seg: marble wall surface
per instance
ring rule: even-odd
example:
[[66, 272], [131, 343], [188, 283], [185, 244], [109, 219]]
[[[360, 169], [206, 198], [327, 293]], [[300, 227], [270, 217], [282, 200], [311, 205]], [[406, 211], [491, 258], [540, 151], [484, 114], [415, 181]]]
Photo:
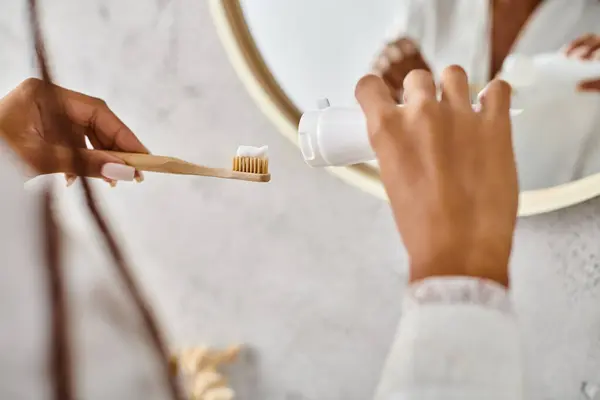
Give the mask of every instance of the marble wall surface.
[[[238, 144], [269, 144], [273, 182], [267, 186], [196, 178], [149, 175], [143, 184], [121, 184], [115, 189], [104, 188], [101, 193], [146, 288], [175, 345], [246, 343], [254, 350], [234, 371], [234, 382], [246, 400], [366, 400], [374, 390], [400, 314], [400, 305], [406, 273], [406, 258], [386, 204], [344, 184], [323, 171], [306, 168], [296, 148], [277, 133], [252, 102], [233, 71], [218, 40], [204, 0], [44, 0], [44, 20], [53, 67], [60, 85], [103, 98], [154, 152], [208, 164], [228, 163]], [[569, 305], [597, 300], [600, 221], [600, 201], [596, 201], [552, 214], [520, 221], [513, 264], [516, 294], [526, 300], [538, 296], [561, 312], [569, 313]], [[26, 22], [25, 0], [0, 0], [0, 95], [36, 72]], [[74, 208], [64, 215], [75, 229], [87, 229], [87, 221], [77, 210], [77, 197], [64, 191], [65, 202]], [[524, 311], [535, 314], [546, 307], [525, 300]], [[539, 320], [537, 328], [545, 326], [548, 320]]]

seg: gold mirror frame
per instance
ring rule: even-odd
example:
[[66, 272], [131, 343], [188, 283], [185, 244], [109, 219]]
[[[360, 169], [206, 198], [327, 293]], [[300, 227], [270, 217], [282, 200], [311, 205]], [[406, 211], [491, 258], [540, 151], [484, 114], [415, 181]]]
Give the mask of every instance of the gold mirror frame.
[[[297, 128], [301, 113], [281, 88], [266, 65], [252, 37], [245, 19], [239, 0], [210, 0], [209, 5], [218, 34], [236, 72], [248, 91], [264, 114], [271, 120], [282, 134], [297, 145]], [[519, 216], [527, 216], [545, 213], [580, 203], [600, 195], [600, 173], [547, 189], [520, 192]], [[332, 167], [326, 168], [333, 174], [348, 183], [387, 201], [387, 196], [376, 170], [366, 164], [346, 167]]]

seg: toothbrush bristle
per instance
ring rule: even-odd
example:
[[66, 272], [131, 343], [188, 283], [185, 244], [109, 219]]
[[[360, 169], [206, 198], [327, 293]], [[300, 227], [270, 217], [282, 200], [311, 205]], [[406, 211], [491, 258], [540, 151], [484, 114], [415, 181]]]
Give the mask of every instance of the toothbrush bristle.
[[264, 158], [256, 157], [240, 156], [236, 156], [233, 160], [233, 171], [246, 173], [259, 174], [268, 174], [268, 159]]

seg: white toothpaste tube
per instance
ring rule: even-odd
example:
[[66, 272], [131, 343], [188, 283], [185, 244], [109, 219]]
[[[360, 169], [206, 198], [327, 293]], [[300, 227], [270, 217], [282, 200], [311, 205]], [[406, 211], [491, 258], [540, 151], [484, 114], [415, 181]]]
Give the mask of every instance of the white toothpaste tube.
[[[298, 143], [306, 163], [312, 167], [345, 166], [374, 161], [376, 157], [369, 141], [365, 116], [359, 107], [329, 107], [327, 102], [323, 101], [319, 103], [323, 109], [305, 112], [300, 119], [298, 130]], [[511, 110], [511, 118], [516, 118], [522, 110]], [[478, 109], [480, 105], [473, 105], [474, 109]]]

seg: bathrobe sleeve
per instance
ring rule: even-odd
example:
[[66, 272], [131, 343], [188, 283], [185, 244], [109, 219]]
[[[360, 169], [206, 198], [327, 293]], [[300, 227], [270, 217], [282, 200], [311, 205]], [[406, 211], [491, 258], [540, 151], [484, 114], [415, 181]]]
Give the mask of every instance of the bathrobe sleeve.
[[409, 286], [404, 302], [403, 313], [396, 336], [386, 362], [375, 399], [380, 400], [486, 399], [519, 400], [523, 398], [523, 376], [519, 333], [506, 288], [492, 282], [473, 278], [446, 277], [427, 279]]

